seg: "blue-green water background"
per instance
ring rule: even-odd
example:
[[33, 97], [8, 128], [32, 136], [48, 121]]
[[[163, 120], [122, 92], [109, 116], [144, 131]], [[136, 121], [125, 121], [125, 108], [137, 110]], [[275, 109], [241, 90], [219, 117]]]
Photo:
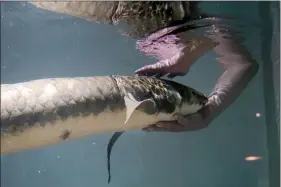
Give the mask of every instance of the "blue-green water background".
[[[249, 26], [240, 28], [246, 39], [245, 43], [260, 65], [258, 74], [236, 102], [211, 124], [209, 128], [195, 132], [181, 133], [148, 133], [140, 131], [133, 131], [125, 133], [115, 145], [112, 155], [112, 182], [109, 186], [122, 187], [186, 187], [277, 187], [280, 178], [279, 167], [279, 127], [277, 123], [279, 112], [279, 96], [280, 73], [275, 68], [280, 68], [279, 61], [272, 61], [271, 50], [275, 50], [279, 43], [273, 47], [272, 40], [273, 24], [269, 15], [273, 14], [270, 10], [278, 7], [280, 3], [244, 2], [209, 2], [202, 5], [204, 9], [210, 12], [220, 13], [233, 16]], [[138, 68], [145, 64], [154, 63], [154, 59], [146, 57], [135, 48], [136, 40], [121, 35], [114, 26], [93, 23], [81, 19], [42, 10], [26, 3], [14, 2], [1, 2], [1, 83], [13, 83], [42, 78], [57, 77], [91, 76], [117, 74], [130, 75]], [[111, 134], [94, 136], [39, 149], [1, 156], [1, 187], [80, 187], [107, 186], [106, 153], [106, 147]], [[175, 79], [180, 82], [191, 86], [207, 94], [210, 92], [222, 70], [216, 62], [214, 52], [209, 52], [197, 62], [187, 76]], [[246, 162], [244, 158], [251, 155], [263, 157], [255, 162]], [[279, 24], [275, 30], [275, 37], [279, 38]], [[261, 113], [261, 117], [257, 118], [255, 113]], [[271, 76], [273, 68], [275, 77]], [[277, 54], [276, 60], [280, 59]]]

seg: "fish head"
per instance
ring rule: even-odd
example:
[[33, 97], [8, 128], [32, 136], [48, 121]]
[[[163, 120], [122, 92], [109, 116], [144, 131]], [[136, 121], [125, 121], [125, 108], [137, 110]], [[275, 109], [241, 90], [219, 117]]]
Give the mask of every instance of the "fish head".
[[196, 90], [192, 88], [176, 82], [169, 80], [159, 78], [155, 77], [139, 76], [114, 76], [117, 83], [121, 89], [124, 96], [125, 105], [127, 109], [127, 115], [125, 123], [128, 121], [132, 113], [137, 110], [140, 110], [149, 115], [156, 115], [159, 119], [164, 120], [171, 120], [175, 113], [185, 116], [196, 112], [199, 110], [207, 103], [208, 99], [205, 95]]
[[167, 99], [173, 102], [174, 106], [174, 110], [173, 113], [177, 113], [183, 115], [188, 115], [196, 112], [202, 108], [208, 102], [208, 98], [202, 93], [190, 87], [171, 80], [161, 79], [165, 82], [165, 86], [169, 92], [168, 97]]

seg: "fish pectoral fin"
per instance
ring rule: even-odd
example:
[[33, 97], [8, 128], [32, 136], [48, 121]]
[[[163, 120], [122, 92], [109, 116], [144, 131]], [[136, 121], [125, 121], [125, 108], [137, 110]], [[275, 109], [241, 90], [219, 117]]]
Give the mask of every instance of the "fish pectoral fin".
[[133, 97], [129, 92], [128, 96], [126, 96], [124, 97], [126, 108], [126, 117], [125, 124], [126, 124], [135, 110], [140, 110], [150, 115], [155, 114], [157, 111], [157, 106], [155, 102], [151, 99], [147, 99], [142, 101], [137, 101], [137, 100], [133, 98]]

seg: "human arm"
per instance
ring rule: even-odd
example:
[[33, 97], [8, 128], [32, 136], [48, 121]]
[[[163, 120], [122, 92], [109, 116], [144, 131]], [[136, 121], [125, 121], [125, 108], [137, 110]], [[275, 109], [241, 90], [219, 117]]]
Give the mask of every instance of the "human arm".
[[[214, 50], [218, 55], [217, 61], [223, 66], [224, 72], [217, 81], [210, 95], [209, 96], [209, 100], [206, 106], [196, 113], [188, 116], [178, 116], [177, 121], [167, 122], [164, 121], [150, 126], [143, 130], [156, 131], [169, 131], [176, 132], [198, 130], [207, 127], [211, 122], [214, 119], [219, 115], [235, 101], [246, 87], [258, 71], [258, 65], [255, 61], [251, 56], [247, 50], [238, 39], [236, 40], [233, 35], [227, 33], [218, 32], [208, 37], [218, 44], [214, 47]], [[185, 53], [181, 59], [189, 59], [189, 53]], [[182, 67], [177, 69], [181, 69], [181, 74], [183, 70], [184, 71]], [[165, 69], [169, 69], [167, 66]], [[190, 62], [187, 60], [188, 64]]]

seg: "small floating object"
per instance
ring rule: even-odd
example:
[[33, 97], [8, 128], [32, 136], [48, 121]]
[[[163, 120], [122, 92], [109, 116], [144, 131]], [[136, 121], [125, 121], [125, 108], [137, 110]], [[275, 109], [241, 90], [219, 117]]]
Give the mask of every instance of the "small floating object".
[[260, 160], [263, 158], [259, 156], [248, 156], [244, 158], [246, 159], [244, 160], [249, 161], [253, 161]]
[[256, 117], [258, 118], [262, 116], [261, 115], [260, 113], [256, 113]]

